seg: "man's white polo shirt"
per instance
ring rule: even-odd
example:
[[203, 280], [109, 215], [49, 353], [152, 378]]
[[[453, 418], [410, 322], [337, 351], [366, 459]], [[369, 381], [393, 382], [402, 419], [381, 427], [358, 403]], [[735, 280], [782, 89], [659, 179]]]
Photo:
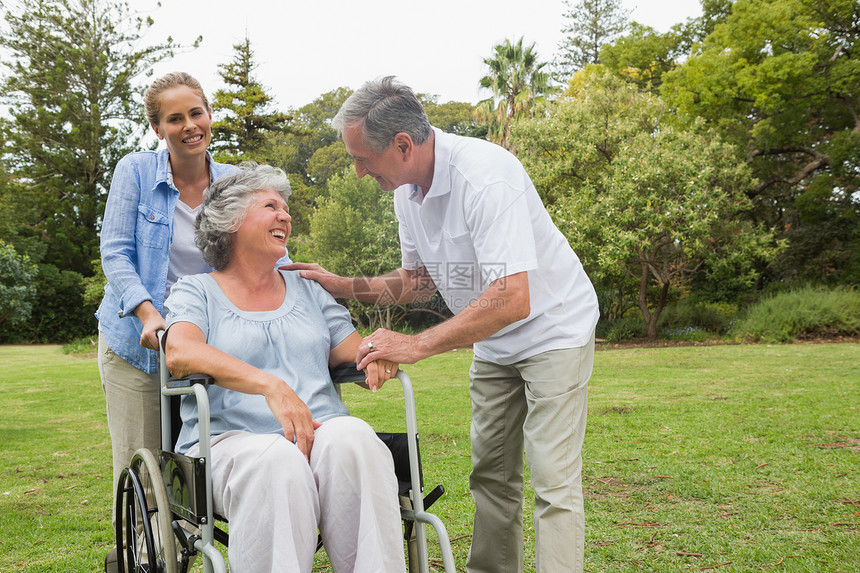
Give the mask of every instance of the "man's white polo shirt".
[[[527, 318], [512, 324], [474, 346], [475, 356], [500, 364], [511, 364], [548, 350], [578, 347], [588, 343], [599, 315], [595, 292], [578, 259], [565, 238], [552, 222], [525, 170], [515, 156], [499, 146], [482, 140], [447, 134], [435, 128], [435, 161], [433, 183], [425, 195], [420, 188], [408, 185], [396, 189], [394, 204], [399, 223], [403, 268], [411, 271], [425, 266], [449, 307], [455, 314], [480, 297], [495, 279], [528, 271], [531, 312]], [[491, 309], [502, 301], [486, 301]]]

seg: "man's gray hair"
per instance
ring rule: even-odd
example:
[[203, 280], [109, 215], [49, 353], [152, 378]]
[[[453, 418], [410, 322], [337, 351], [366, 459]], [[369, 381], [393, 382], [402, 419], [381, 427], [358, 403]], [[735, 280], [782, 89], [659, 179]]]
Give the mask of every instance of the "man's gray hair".
[[204, 192], [203, 205], [195, 220], [195, 241], [203, 256], [205, 262], [216, 270], [221, 270], [226, 267], [230, 259], [232, 244], [232, 236], [241, 226], [258, 191], [274, 189], [286, 202], [291, 194], [291, 189], [287, 176], [283, 170], [267, 165], [258, 165], [252, 162], [241, 163], [240, 172], [217, 179]]
[[332, 125], [340, 137], [345, 129], [361, 123], [364, 142], [375, 153], [382, 153], [390, 146], [396, 134], [402, 132], [407, 133], [417, 145], [423, 144], [430, 136], [432, 129], [423, 107], [413, 91], [393, 76], [388, 76], [383, 78], [369, 81], [356, 91], [346, 100], [333, 120]]

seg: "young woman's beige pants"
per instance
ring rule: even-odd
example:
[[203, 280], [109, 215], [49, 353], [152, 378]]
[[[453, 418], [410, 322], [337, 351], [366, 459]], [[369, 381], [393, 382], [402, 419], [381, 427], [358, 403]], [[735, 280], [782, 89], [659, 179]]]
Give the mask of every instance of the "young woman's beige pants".
[[160, 401], [159, 376], [146, 374], [133, 366], [110, 349], [103, 335], [100, 332], [98, 348], [98, 367], [106, 400], [107, 420], [111, 438], [113, 465], [113, 491], [115, 497], [118, 478], [123, 469], [129, 465], [134, 454], [140, 448], [147, 448], [154, 452], [161, 448]]

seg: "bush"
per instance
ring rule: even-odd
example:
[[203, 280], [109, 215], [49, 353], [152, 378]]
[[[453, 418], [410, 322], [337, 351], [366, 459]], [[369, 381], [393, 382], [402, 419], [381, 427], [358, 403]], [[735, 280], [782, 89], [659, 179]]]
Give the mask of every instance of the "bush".
[[[344, 276], [377, 276], [397, 268], [400, 263], [400, 250], [398, 240], [398, 229], [391, 194], [381, 191], [376, 181], [371, 178], [359, 179], [351, 170], [348, 174], [331, 176], [327, 185], [329, 196], [320, 202], [311, 218], [310, 247], [306, 252], [297, 253], [301, 256], [309, 256], [329, 271]], [[403, 324], [409, 313], [409, 309], [402, 305], [390, 306], [374, 305], [351, 300], [345, 303], [357, 327], [374, 329], [380, 327], [391, 329]]]
[[727, 303], [699, 302], [693, 297], [687, 297], [675, 304], [667, 307], [661, 315], [659, 327], [662, 331], [662, 335], [675, 338], [685, 333], [702, 332], [720, 335], [725, 334], [729, 329], [738, 312], [738, 308], [734, 305]]
[[62, 349], [65, 354], [85, 358], [97, 358], [98, 342], [98, 335], [91, 335], [70, 341], [63, 345]]
[[101, 301], [105, 293], [105, 288], [107, 284], [107, 280], [105, 276], [102, 268], [100, 259], [96, 259], [91, 262], [94, 275], [83, 279], [84, 292], [83, 297], [83, 301], [85, 305], [93, 306], [97, 308]]
[[831, 289], [823, 287], [807, 287], [774, 295], [753, 306], [731, 330], [731, 334], [740, 340], [750, 342], [762, 341], [778, 343], [820, 337], [860, 336], [860, 291], [852, 287], [839, 287]]
[[10, 244], [0, 239], [0, 329], [16, 328], [30, 319], [36, 294], [36, 285], [33, 281], [37, 273], [37, 268], [26, 254], [18, 254], [14, 247]]
[[614, 343], [636, 338], [640, 338], [646, 336], [644, 321], [639, 317], [626, 317], [610, 321], [599, 321], [596, 330], [596, 337]]
[[710, 340], [714, 338], [715, 334], [706, 330], [693, 326], [665, 329], [661, 333], [661, 338], [668, 340], [672, 340], [694, 342], [702, 342]]
[[36, 278], [37, 292], [30, 319], [17, 330], [0, 332], [0, 343], [60, 343], [97, 333], [97, 322], [93, 315], [96, 309], [95, 304], [85, 304], [84, 299], [85, 285], [83, 276], [76, 272], [59, 270], [55, 265], [40, 264]]

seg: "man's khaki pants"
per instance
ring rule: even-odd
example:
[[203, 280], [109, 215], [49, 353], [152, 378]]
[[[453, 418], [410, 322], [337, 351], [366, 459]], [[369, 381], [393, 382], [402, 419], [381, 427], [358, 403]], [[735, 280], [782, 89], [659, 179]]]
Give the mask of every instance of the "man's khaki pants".
[[491, 363], [476, 357], [470, 370], [473, 417], [471, 432], [473, 470], [470, 477], [470, 487], [476, 505], [473, 537], [467, 564], [469, 573], [517, 573], [523, 571], [523, 528], [522, 519], [524, 451], [530, 468], [535, 495], [535, 532], [536, 572], [552, 573], [584, 571], [584, 507], [581, 482], [582, 450], [587, 414], [587, 385], [593, 369], [594, 338], [588, 344], [579, 348], [548, 351], [509, 366]]

